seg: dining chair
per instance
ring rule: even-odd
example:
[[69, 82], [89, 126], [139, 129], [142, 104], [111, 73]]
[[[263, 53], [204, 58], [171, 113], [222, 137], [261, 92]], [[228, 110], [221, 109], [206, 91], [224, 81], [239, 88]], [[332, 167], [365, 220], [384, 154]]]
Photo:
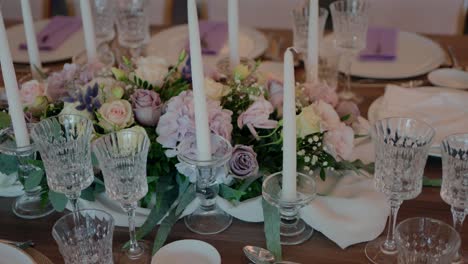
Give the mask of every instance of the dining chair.
[[[170, 25], [172, 21], [172, 14], [173, 0], [149, 0], [149, 6], [148, 6], [150, 13], [150, 25]], [[70, 13], [74, 15], [80, 15], [80, 0], [68, 0], [72, 1]]]

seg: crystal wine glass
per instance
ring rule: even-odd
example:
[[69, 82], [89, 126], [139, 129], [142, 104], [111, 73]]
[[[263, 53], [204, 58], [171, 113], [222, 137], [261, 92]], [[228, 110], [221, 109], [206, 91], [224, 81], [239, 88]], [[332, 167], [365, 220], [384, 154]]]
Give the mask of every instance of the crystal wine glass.
[[396, 263], [397, 252], [397, 248], [395, 240], [395, 227], [398, 210], [403, 200], [407, 200], [414, 199], [422, 192], [423, 174], [428, 154], [435, 132], [433, 128], [424, 122], [408, 118], [401, 118], [395, 117], [377, 121], [371, 129], [376, 155], [374, 180], [377, 189], [385, 195], [391, 208], [386, 237], [382, 237], [370, 242], [366, 245], [365, 252], [368, 259], [373, 263]]
[[332, 17], [336, 49], [341, 50], [343, 62], [345, 66], [346, 82], [345, 90], [339, 93], [340, 97], [345, 100], [354, 100], [358, 101], [363, 100], [351, 91], [351, 76], [350, 76], [352, 60], [353, 56], [366, 47], [366, 39], [368, 27], [369, 3], [367, 0], [340, 0], [331, 4], [330, 7]]
[[126, 0], [116, 0], [117, 8], [117, 18], [118, 40], [120, 45], [130, 49], [132, 57], [136, 57], [140, 54], [142, 46], [148, 42], [150, 35], [149, 20], [147, 11], [148, 7], [148, 0], [134, 0], [130, 1]]
[[[129, 220], [130, 246], [126, 252], [126, 256], [129, 260], [128, 263], [146, 262], [148, 250], [144, 244], [137, 242], [135, 232], [135, 210], [137, 206], [137, 202], [147, 194], [148, 190], [148, 186], [146, 176], [146, 169], [147, 157], [150, 143], [147, 135], [142, 132], [130, 131], [119, 131], [104, 136], [96, 140], [93, 145], [93, 149], [99, 162], [104, 178], [106, 193], [110, 198], [119, 202], [124, 210], [128, 215]], [[127, 260], [121, 260], [121, 263], [127, 263]]]
[[90, 144], [93, 128], [92, 121], [82, 116], [76, 115], [60, 115], [43, 120], [32, 128], [31, 136], [37, 146], [44, 164], [47, 176], [47, 182], [50, 189], [56, 192], [65, 194], [70, 201], [74, 211], [78, 211], [78, 198], [80, 197], [81, 191], [91, 185], [94, 179], [91, 157], [91, 151]]
[[111, 215], [101, 210], [88, 209], [86, 210], [80, 210], [62, 217], [55, 223], [52, 229], [52, 234], [59, 247], [59, 250], [63, 257], [66, 264], [74, 264], [78, 263], [85, 264], [113, 264], [112, 244], [114, 225], [114, 220]]
[[[454, 228], [461, 234], [463, 224], [465, 217], [468, 213], [468, 134], [456, 134], [446, 137], [442, 142], [442, 161], [443, 169], [441, 193], [442, 199], [451, 206]], [[454, 263], [463, 263], [464, 257], [466, 261], [467, 252], [462, 252], [462, 246], [454, 259]]]
[[435, 219], [420, 217], [403, 220], [396, 228], [396, 241], [398, 249], [398, 264], [418, 264], [422, 263], [431, 264], [450, 264], [457, 251], [460, 247], [460, 235], [450, 225]]
[[116, 11], [115, 0], [93, 0], [93, 7], [95, 26], [95, 31], [98, 42], [108, 42], [114, 39], [115, 35], [115, 23]]

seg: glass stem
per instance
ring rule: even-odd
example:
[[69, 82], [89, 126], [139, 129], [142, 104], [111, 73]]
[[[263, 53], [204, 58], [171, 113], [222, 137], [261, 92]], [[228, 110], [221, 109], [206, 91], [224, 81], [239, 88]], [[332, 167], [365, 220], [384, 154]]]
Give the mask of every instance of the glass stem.
[[390, 199], [390, 203], [391, 209], [389, 217], [388, 226], [387, 237], [385, 241], [382, 245], [381, 247], [382, 251], [387, 254], [391, 254], [396, 253], [397, 249], [395, 239], [395, 229], [398, 211], [402, 202], [398, 200], [392, 199]]
[[131, 259], [135, 259], [142, 255], [143, 251], [142, 247], [139, 246], [136, 237], [135, 219], [135, 215], [136, 203], [133, 203], [129, 204], [124, 204], [123, 207], [126, 212], [127, 212], [129, 225], [130, 245], [127, 254]]
[[198, 172], [197, 179], [196, 188], [197, 195], [200, 200], [200, 208], [204, 211], [211, 211], [215, 209], [216, 205], [216, 198], [218, 190], [216, 182], [216, 176], [212, 168], [204, 167], [197, 167]]
[[[455, 230], [461, 235], [463, 223], [466, 216], [466, 212], [465, 209], [459, 208], [451, 207], [451, 209], [453, 220], [453, 225]], [[461, 245], [453, 261], [453, 263], [458, 263], [462, 261], [462, 255], [461, 251], [462, 247]]]
[[68, 195], [67, 196], [67, 197], [69, 200], [72, 206], [72, 208], [73, 212], [77, 212], [79, 209], [78, 200], [81, 194], [81, 192], [77, 192], [79, 193]]
[[351, 73], [352, 57], [350, 54], [346, 53], [344, 53], [343, 56], [345, 73], [346, 77], [346, 88], [345, 92], [347, 93], [351, 93]]

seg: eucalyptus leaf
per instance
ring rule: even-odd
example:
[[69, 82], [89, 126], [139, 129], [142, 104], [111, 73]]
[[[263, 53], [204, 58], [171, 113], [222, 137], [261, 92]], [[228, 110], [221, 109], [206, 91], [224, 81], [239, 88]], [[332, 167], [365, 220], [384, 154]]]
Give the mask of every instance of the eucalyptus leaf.
[[91, 186], [89, 186], [89, 187], [83, 190], [82, 190], [81, 194], [81, 198], [85, 200], [93, 202], [95, 201], [95, 197], [94, 188]]
[[0, 112], [0, 129], [3, 129], [9, 127], [11, 123], [11, 119], [8, 113], [4, 112]]
[[277, 261], [282, 259], [282, 251], [280, 241], [280, 214], [278, 208], [268, 203], [266, 200], [262, 199], [262, 203], [264, 218], [264, 231], [267, 245], [267, 249], [272, 252]]
[[0, 152], [0, 165], [1, 163], [0, 172], [1, 172], [8, 175], [13, 173], [17, 172], [18, 168], [17, 159], [15, 156], [13, 156], [2, 154]]
[[44, 171], [40, 170], [33, 170], [28, 176], [25, 180], [24, 188], [28, 191], [31, 190], [40, 185], [41, 182], [44, 175]]
[[219, 194], [223, 198], [232, 202], [239, 202], [241, 198], [245, 193], [244, 191], [234, 189], [224, 184], [220, 184], [219, 187], [220, 187]]
[[55, 192], [51, 190], [49, 190], [49, 194], [48, 196], [51, 203], [55, 210], [59, 212], [63, 212], [65, 208], [68, 201], [67, 197], [63, 194]]

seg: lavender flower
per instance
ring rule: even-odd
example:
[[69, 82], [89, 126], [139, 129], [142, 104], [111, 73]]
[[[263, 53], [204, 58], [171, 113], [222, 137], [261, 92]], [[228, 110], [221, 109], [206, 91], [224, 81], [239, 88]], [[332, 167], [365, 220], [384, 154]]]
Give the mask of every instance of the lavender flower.
[[259, 165], [256, 159], [257, 155], [252, 148], [253, 147], [242, 145], [236, 145], [233, 150], [231, 158], [229, 161], [229, 166], [230, 170], [234, 175], [234, 177], [244, 179], [257, 173]]
[[99, 90], [99, 86], [96, 82], [93, 86], [88, 86], [85, 91], [84, 94], [81, 89], [75, 91], [75, 95], [70, 97], [65, 98], [64, 101], [70, 103], [78, 102], [79, 103], [76, 107], [76, 110], [81, 111], [86, 110], [91, 113], [95, 113], [93, 112], [101, 107], [101, 103], [99, 99], [98, 100]]

